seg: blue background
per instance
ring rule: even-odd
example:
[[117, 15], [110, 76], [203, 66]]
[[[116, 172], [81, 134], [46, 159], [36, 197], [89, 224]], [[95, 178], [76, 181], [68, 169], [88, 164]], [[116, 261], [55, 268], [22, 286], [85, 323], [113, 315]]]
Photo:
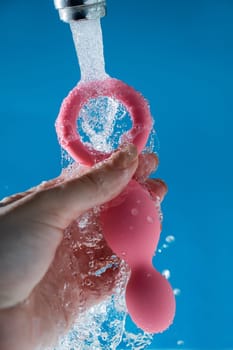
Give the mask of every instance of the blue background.
[[[181, 289], [181, 294], [177, 299], [177, 313], [175, 323], [169, 331], [155, 338], [154, 347], [175, 347], [177, 339], [183, 339], [187, 348], [224, 348], [233, 346], [233, 273], [232, 245], [233, 191], [233, 143], [232, 139], [233, 113], [233, 2], [229, 0], [197, 0], [193, 1], [169, 0], [138, 1], [128, 0], [120, 1], [108, 0], [108, 16], [102, 20], [104, 38], [106, 69], [111, 76], [120, 78], [140, 91], [150, 102], [160, 141], [160, 165], [158, 175], [167, 181], [170, 190], [163, 206], [165, 219], [162, 240], [169, 234], [176, 235], [176, 242], [158, 258], [158, 268], [170, 268], [172, 274], [171, 279], [173, 286]], [[79, 79], [79, 70], [69, 26], [61, 23], [51, 1], [24, 1], [1, 2], [0, 38], [1, 48], [0, 83], [1, 119], [0, 134], [1, 156], [0, 189], [1, 197], [27, 188], [57, 175], [61, 169], [60, 152], [54, 128], [54, 122], [62, 100]]]

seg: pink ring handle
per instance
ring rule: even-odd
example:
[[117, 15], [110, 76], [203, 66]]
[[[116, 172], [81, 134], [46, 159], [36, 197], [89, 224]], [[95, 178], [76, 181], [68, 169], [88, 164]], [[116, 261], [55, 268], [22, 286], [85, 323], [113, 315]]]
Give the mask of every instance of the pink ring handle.
[[109, 97], [117, 100], [124, 105], [132, 118], [133, 124], [132, 128], [127, 133], [127, 139], [137, 147], [139, 154], [145, 146], [152, 127], [152, 119], [147, 102], [142, 95], [131, 87], [119, 80], [111, 78], [102, 81], [80, 82], [69, 94], [64, 100], [61, 107], [60, 112], [56, 121], [56, 129], [60, 144], [72, 157], [76, 161], [88, 166], [91, 166], [97, 162], [107, 158], [111, 155], [109, 154], [98, 151], [86, 144], [82, 143], [76, 127], [77, 120], [81, 109], [90, 99], [95, 99], [99, 97]]

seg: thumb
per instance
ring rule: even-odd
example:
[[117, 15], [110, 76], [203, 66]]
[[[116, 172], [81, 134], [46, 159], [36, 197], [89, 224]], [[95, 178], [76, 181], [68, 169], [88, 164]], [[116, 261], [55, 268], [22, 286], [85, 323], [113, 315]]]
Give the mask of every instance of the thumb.
[[49, 224], [61, 229], [65, 228], [83, 212], [95, 206], [100, 205], [114, 198], [121, 192], [131, 179], [137, 167], [138, 163], [137, 151], [136, 147], [132, 145], [128, 145], [125, 149], [117, 152], [109, 159], [79, 178], [75, 178], [57, 186], [34, 194], [30, 202], [31, 208], [35, 210], [37, 218]]

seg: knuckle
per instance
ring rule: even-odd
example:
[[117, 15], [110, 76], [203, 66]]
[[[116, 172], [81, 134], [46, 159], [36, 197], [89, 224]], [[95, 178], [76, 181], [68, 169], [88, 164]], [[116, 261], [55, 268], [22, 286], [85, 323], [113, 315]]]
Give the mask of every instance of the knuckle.
[[80, 178], [80, 181], [92, 191], [93, 191], [93, 195], [96, 194], [100, 193], [98, 192], [103, 192], [105, 187], [104, 174], [98, 172], [94, 173], [95, 172], [87, 174]]

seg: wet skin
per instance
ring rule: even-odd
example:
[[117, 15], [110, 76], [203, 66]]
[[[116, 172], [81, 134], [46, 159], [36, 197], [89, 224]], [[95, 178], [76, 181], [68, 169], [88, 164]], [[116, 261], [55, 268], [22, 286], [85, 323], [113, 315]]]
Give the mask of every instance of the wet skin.
[[[158, 197], [162, 200], [167, 191], [167, 187], [163, 181], [158, 179], [148, 179], [149, 174], [158, 167], [158, 158], [153, 154], [145, 154], [138, 156], [135, 147], [131, 146], [117, 152], [108, 160], [98, 165], [91, 170], [84, 169], [81, 175], [74, 175], [70, 180], [63, 174], [28, 191], [7, 198], [0, 202], [0, 308], [0, 349], [9, 350], [32, 350], [54, 345], [59, 337], [67, 331], [80, 312], [99, 302], [112, 294], [119, 274], [119, 259], [115, 257], [101, 236], [101, 228], [98, 222], [98, 213], [91, 209], [112, 199], [120, 193], [133, 176], [147, 188], [154, 199]], [[88, 211], [92, 219], [84, 234], [77, 226], [76, 219]], [[88, 247], [85, 240], [87, 236], [95, 238], [99, 237], [94, 247]], [[113, 262], [113, 266], [97, 277], [94, 272]]]

